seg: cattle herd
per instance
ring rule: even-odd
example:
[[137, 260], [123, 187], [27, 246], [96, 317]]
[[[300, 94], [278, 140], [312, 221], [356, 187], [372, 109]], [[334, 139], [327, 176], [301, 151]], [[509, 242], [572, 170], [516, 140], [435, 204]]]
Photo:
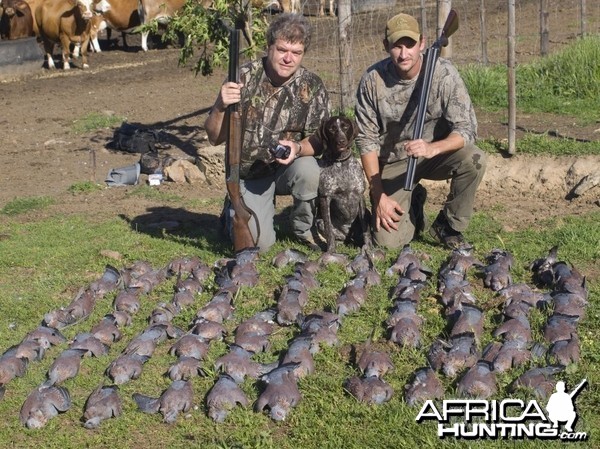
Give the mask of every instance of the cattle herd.
[[[88, 48], [96, 52], [100, 51], [98, 33], [105, 30], [110, 40], [111, 29], [121, 33], [126, 47], [126, 34], [141, 32], [141, 46], [144, 51], [148, 51], [148, 41], [149, 31], [140, 31], [140, 27], [155, 21], [162, 25], [166, 25], [171, 17], [184, 7], [186, 0], [0, 0], [0, 39], [15, 40], [36, 36], [43, 46], [46, 57], [46, 68], [56, 68], [52, 57], [55, 44], [59, 44], [62, 49], [62, 68], [70, 69], [70, 56], [78, 57], [81, 53], [82, 68], [89, 68], [87, 56]], [[302, 6], [299, 0], [252, 0], [253, 5], [268, 11], [285, 11], [300, 12]], [[318, 15], [325, 15], [325, 0], [319, 0]], [[334, 14], [334, 0], [327, 0], [330, 15]], [[212, 0], [195, 0], [205, 7], [210, 7]]]

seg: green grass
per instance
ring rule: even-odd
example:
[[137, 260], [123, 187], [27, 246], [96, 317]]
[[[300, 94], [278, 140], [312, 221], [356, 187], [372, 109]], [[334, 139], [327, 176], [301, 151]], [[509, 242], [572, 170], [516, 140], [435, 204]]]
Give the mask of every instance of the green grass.
[[[107, 356], [83, 359], [80, 375], [64, 383], [72, 395], [73, 407], [52, 420], [41, 430], [27, 430], [19, 423], [18, 412], [27, 395], [44, 380], [47, 369], [66, 344], [50, 349], [43, 361], [30, 363], [26, 375], [10, 382], [0, 406], [0, 444], [4, 447], [193, 447], [362, 448], [505, 447], [506, 441], [457, 441], [437, 438], [434, 423], [416, 424], [417, 409], [406, 406], [401, 396], [413, 370], [425, 363], [426, 348], [443, 331], [445, 322], [435, 296], [435, 274], [418, 308], [423, 318], [423, 348], [407, 351], [385, 343], [386, 333], [383, 324], [391, 304], [388, 294], [396, 279], [383, 276], [383, 285], [371, 287], [368, 301], [359, 312], [345, 318], [338, 335], [340, 343], [315, 355], [316, 373], [299, 382], [303, 399], [284, 423], [276, 423], [249, 408], [236, 408], [223, 424], [215, 424], [206, 416], [203, 398], [214, 382], [213, 361], [228, 350], [224, 342], [213, 343], [206, 361], [207, 377], [193, 379], [195, 408], [171, 425], [163, 424], [160, 416], [139, 413], [130, 395], [137, 392], [157, 397], [171, 382], [162, 375], [175, 359], [167, 353], [172, 341], [162, 342], [138, 379], [120, 387], [123, 416], [103, 422], [99, 430], [85, 430], [80, 422], [86, 397], [97, 385], [110, 382], [102, 372], [135, 335], [147, 326], [147, 318], [157, 303], [171, 301], [174, 280], [170, 279], [142, 298], [142, 306], [130, 327], [123, 329], [123, 339], [112, 346]], [[165, 266], [174, 256], [197, 255], [210, 266], [231, 250], [212, 228], [191, 229], [186, 236], [167, 234], [156, 236], [134, 230], [127, 222], [113, 217], [103, 222], [91, 222], [81, 216], [59, 216], [26, 223], [6, 219], [6, 238], [0, 241], [0, 339], [5, 349], [18, 342], [40, 322], [45, 312], [70, 303], [79, 289], [98, 278], [107, 262], [123, 269], [138, 260], [149, 260], [156, 268]], [[544, 256], [552, 245], [559, 244], [559, 256], [588, 276], [591, 300], [587, 316], [580, 324], [582, 360], [560, 376], [570, 387], [586, 377], [591, 385], [577, 398], [578, 431], [587, 431], [594, 442], [600, 422], [595, 409], [600, 395], [595, 387], [600, 381], [600, 306], [594, 299], [600, 295], [600, 213], [542, 221], [534, 228], [508, 233], [491, 215], [477, 212], [466, 236], [475, 244], [477, 256], [482, 258], [493, 248], [509, 249], [517, 260], [513, 270], [514, 282], [532, 282], [528, 266], [533, 259]], [[368, 407], [343, 392], [342, 382], [357, 371], [348, 358], [351, 345], [363, 343], [373, 333], [375, 342], [391, 354], [396, 369], [385, 377], [396, 392], [389, 404]], [[255, 287], [243, 287], [235, 301], [235, 317], [225, 324], [230, 331], [244, 318], [275, 303], [276, 294], [293, 267], [274, 268], [269, 261], [277, 252], [296, 244], [284, 238], [256, 263], [262, 281]], [[332, 306], [339, 291], [350, 276], [341, 266], [329, 265], [317, 275], [321, 286], [311, 292], [307, 312]], [[88, 330], [112, 309], [113, 293], [97, 303], [91, 317], [62, 331], [67, 338]], [[497, 321], [494, 294], [481, 288], [481, 279], [473, 272], [470, 278], [479, 299], [491, 309], [487, 311], [485, 342], [492, 340], [490, 333]], [[427, 264], [435, 273], [449, 254], [426, 237], [413, 243], [415, 250], [429, 254]], [[272, 337], [272, 350], [257, 358], [273, 362], [298, 330], [294, 326], [278, 330]], [[211, 280], [195, 305], [179, 314], [173, 323], [186, 329], [198, 308], [208, 301], [216, 288]], [[498, 400], [508, 396], [506, 387], [524, 368], [499, 376]], [[558, 441], [519, 441], [518, 448], [563, 447]], [[539, 337], [546, 312], [538, 311], [532, 319], [535, 337]], [[249, 379], [241, 386], [252, 401], [257, 397], [257, 384]], [[389, 250], [385, 260], [377, 264], [380, 274], [393, 263], [397, 254]], [[101, 255], [106, 248], [122, 255], [119, 262]], [[342, 246], [340, 250], [352, 258], [357, 254], [357, 249]], [[444, 378], [448, 398], [452, 396], [454, 384]], [[521, 397], [532, 399], [526, 392]]]
[[41, 197], [24, 197], [16, 198], [5, 205], [0, 211], [2, 214], [9, 215], [17, 215], [36, 210], [42, 209], [55, 203], [55, 198], [43, 196]]
[[79, 134], [102, 129], [111, 128], [121, 124], [125, 119], [124, 117], [116, 116], [111, 114], [92, 112], [79, 119], [75, 120], [72, 125], [71, 128], [74, 133]]
[[[600, 155], [600, 143], [593, 141], [587, 142], [564, 138], [559, 138], [553, 137], [547, 134], [539, 134], [527, 133], [522, 138], [517, 140], [518, 153], [522, 154], [554, 156], [567, 156]], [[505, 139], [501, 140], [494, 138], [488, 139], [480, 139], [477, 144], [481, 149], [489, 153], [508, 152], [508, 141]]]
[[97, 183], [90, 181], [81, 181], [83, 182], [78, 182], [72, 185], [68, 188], [68, 192], [75, 194], [84, 194], [93, 192], [98, 190], [102, 190], [104, 187]]
[[[600, 94], [600, 36], [592, 36], [579, 39], [562, 51], [545, 58], [541, 58], [529, 64], [519, 64], [516, 69], [517, 107], [525, 113], [545, 112], [571, 116], [577, 118], [584, 124], [594, 123], [599, 119], [600, 105], [598, 101]], [[487, 66], [468, 65], [460, 69], [473, 101], [478, 107], [496, 111], [507, 108], [507, 69], [505, 65]]]

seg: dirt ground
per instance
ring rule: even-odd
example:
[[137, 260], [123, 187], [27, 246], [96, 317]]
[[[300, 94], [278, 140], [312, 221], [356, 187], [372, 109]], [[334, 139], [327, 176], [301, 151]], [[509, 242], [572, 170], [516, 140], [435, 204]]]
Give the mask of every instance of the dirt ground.
[[[224, 192], [224, 179], [219, 162], [221, 152], [209, 147], [202, 127], [206, 113], [213, 101], [224, 75], [220, 71], [210, 78], [196, 77], [190, 69], [177, 67], [178, 50], [167, 48], [141, 52], [138, 47], [126, 52], [121, 47], [90, 56], [90, 70], [50, 71], [43, 69], [25, 77], [0, 81], [0, 167], [0, 208], [13, 199], [21, 197], [51, 196], [56, 199], [54, 206], [35, 214], [79, 213], [98, 218], [118, 214], [134, 218], [161, 204], [129, 194], [131, 187], [111, 187], [90, 195], [74, 195], [67, 190], [72, 185], [91, 180], [103, 185], [106, 175], [111, 168], [127, 166], [137, 161], [139, 156], [115, 152], [106, 148], [112, 139], [113, 128], [77, 134], [72, 130], [77, 121], [94, 113], [111, 114], [163, 132], [170, 147], [166, 152], [177, 158], [194, 159], [199, 156], [208, 167], [206, 180], [195, 184], [166, 182], [155, 188], [184, 197], [197, 198], [221, 198]], [[476, 206], [478, 210], [493, 210], [499, 221], [509, 228], [529, 226], [550, 216], [582, 214], [600, 207], [600, 187], [596, 186], [580, 196], [567, 200], [570, 190], [585, 176], [600, 169], [600, 158], [564, 158], [530, 157], [518, 154], [510, 158], [499, 155], [490, 157], [487, 173], [479, 192]], [[524, 130], [554, 133], [576, 139], [600, 141], [599, 125], [578, 128], [570, 118], [539, 114], [518, 117], [518, 136]], [[504, 116], [478, 112], [480, 138], [506, 139], [507, 129]], [[445, 183], [430, 184], [429, 208], [439, 208], [446, 192]], [[219, 201], [213, 201], [202, 213], [217, 218]]]

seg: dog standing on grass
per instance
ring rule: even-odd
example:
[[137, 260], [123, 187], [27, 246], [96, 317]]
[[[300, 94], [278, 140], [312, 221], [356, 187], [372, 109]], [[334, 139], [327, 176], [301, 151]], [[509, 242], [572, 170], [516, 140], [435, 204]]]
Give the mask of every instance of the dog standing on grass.
[[369, 216], [364, 195], [366, 185], [362, 167], [352, 152], [353, 143], [358, 131], [357, 127], [353, 120], [343, 116], [333, 116], [322, 123], [319, 132], [324, 148], [322, 157], [319, 162], [321, 169], [318, 193], [320, 218], [317, 224], [319, 231], [326, 239], [328, 252], [335, 252], [336, 241], [347, 243], [353, 242], [359, 246], [365, 245], [371, 247], [371, 238], [369, 224]]

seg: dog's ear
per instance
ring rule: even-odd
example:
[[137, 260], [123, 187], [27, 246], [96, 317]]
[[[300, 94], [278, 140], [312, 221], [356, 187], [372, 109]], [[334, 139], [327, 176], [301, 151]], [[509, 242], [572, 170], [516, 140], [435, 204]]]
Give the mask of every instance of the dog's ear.
[[327, 125], [330, 119], [330, 117], [325, 117], [321, 119], [321, 122], [317, 132], [317, 136], [322, 143], [324, 148], [327, 148], [329, 145], [329, 140], [327, 130]]

